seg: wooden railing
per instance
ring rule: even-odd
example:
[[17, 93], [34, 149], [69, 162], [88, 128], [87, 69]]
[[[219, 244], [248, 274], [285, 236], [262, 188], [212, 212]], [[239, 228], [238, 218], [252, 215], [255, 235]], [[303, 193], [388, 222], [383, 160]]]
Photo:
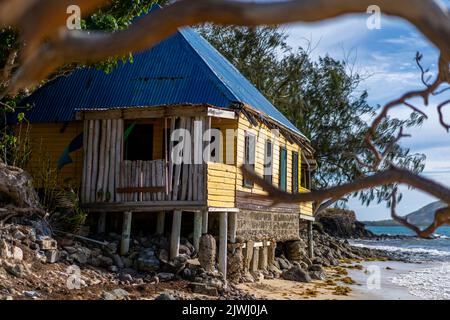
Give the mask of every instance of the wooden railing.
[[161, 201], [166, 199], [166, 171], [165, 160], [141, 161], [142, 160], [132, 161], [125, 161], [121, 162], [119, 187], [116, 190], [117, 193], [122, 194], [122, 202], [139, 201]]

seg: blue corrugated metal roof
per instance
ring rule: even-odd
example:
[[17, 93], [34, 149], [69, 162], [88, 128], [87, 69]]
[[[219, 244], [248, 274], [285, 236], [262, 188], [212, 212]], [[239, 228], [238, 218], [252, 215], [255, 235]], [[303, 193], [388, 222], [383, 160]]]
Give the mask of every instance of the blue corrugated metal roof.
[[27, 118], [32, 122], [62, 122], [74, 120], [75, 110], [98, 108], [113, 108], [143, 106], [153, 106], [177, 104], [208, 104], [225, 108], [237, 102], [245, 103], [289, 129], [301, 135], [298, 129], [259, 92], [240, 72], [209, 43], [191, 28], [183, 28], [176, 34], [150, 50], [134, 55], [133, 62], [122, 63], [109, 74], [93, 68], [77, 69], [67, 76], [62, 76], [48, 83], [23, 100], [20, 105], [28, 104], [34, 107], [27, 113]]

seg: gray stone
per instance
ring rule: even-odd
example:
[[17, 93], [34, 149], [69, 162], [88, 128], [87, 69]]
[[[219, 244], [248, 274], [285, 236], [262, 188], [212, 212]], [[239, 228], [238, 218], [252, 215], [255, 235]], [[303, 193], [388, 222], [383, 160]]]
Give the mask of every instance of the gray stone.
[[23, 260], [23, 253], [22, 249], [16, 246], [13, 247], [12, 257], [14, 260], [19, 262]]
[[138, 270], [146, 272], [152, 272], [157, 271], [160, 267], [160, 263], [158, 259], [155, 254], [155, 251], [152, 249], [145, 249], [141, 251], [137, 260], [137, 264]]
[[217, 288], [212, 286], [201, 283], [190, 283], [189, 286], [190, 289], [191, 287], [192, 292], [200, 294], [202, 294], [210, 296], [218, 296], [218, 293]]
[[5, 270], [11, 274], [16, 277], [21, 278], [24, 276], [25, 272], [25, 271], [24, 267], [20, 264], [16, 264], [14, 265], [10, 265], [6, 266]]
[[6, 241], [2, 239], [0, 242], [0, 258], [5, 259], [6, 259], [10, 258], [12, 254], [11, 253], [9, 246]]
[[311, 280], [312, 280], [307, 271], [304, 270], [297, 266], [294, 266], [288, 270], [284, 271], [282, 275], [282, 278], [286, 280], [301, 282], [311, 282]]
[[126, 290], [119, 288], [112, 290], [112, 294], [116, 297], [117, 300], [122, 300], [128, 297], [129, 295], [129, 294]]
[[45, 254], [46, 260], [44, 260], [48, 263], [56, 263], [58, 260], [58, 251], [56, 250], [48, 250], [44, 252], [46, 253]]
[[174, 296], [169, 293], [164, 293], [166, 292], [162, 293], [157, 297], [156, 296], [155, 300], [177, 300]]
[[176, 276], [172, 273], [164, 272], [160, 272], [162, 273], [158, 273], [157, 276], [162, 282], [167, 281], [173, 280], [175, 277]]

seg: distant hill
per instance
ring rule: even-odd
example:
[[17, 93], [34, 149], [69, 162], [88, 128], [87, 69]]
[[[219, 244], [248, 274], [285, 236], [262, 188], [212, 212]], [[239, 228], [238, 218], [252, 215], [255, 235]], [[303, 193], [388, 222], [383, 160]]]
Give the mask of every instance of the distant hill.
[[[420, 226], [427, 226], [431, 224], [434, 218], [435, 212], [440, 208], [444, 207], [445, 205], [442, 201], [437, 201], [429, 204], [411, 213], [406, 216], [409, 222], [415, 225]], [[398, 223], [390, 219], [386, 220], [374, 221], [363, 221], [362, 223], [368, 226], [398, 226]]]

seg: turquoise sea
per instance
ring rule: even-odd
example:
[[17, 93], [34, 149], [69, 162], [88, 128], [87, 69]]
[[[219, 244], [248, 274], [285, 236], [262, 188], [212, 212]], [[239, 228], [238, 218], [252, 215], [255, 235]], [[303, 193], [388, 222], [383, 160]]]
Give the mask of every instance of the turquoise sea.
[[351, 242], [355, 245], [368, 247], [382, 249], [390, 252], [402, 259], [414, 262], [431, 262], [435, 261], [450, 262], [450, 226], [441, 227], [437, 230], [431, 239], [424, 239], [416, 237], [412, 231], [402, 226], [386, 226], [380, 227], [371, 226], [366, 228], [378, 235], [384, 234], [391, 235], [399, 235], [412, 236], [401, 239], [386, 239], [356, 240]]

